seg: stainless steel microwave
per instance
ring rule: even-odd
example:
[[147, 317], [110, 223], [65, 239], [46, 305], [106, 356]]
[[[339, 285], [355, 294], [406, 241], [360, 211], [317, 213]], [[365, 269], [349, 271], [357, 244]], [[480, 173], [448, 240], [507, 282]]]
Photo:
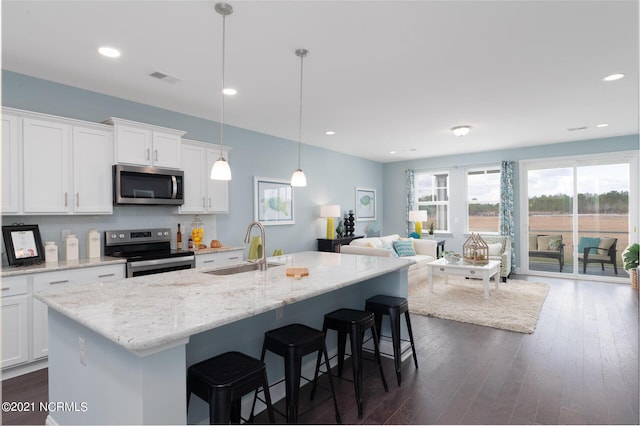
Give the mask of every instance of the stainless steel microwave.
[[113, 179], [114, 205], [182, 205], [184, 201], [184, 171], [157, 168], [153, 167], [122, 165], [118, 164], [113, 166]]

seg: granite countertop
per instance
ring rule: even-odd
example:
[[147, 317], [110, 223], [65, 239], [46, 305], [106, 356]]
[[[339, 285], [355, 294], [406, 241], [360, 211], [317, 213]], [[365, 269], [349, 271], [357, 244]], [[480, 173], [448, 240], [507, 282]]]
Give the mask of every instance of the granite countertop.
[[2, 266], [1, 277], [7, 277], [38, 273], [50, 272], [63, 270], [102, 266], [117, 264], [122, 264], [126, 263], [126, 259], [107, 256], [103, 256], [98, 258], [82, 258], [78, 260], [70, 261], [61, 260], [57, 262], [49, 263], [44, 263], [25, 266]]
[[[305, 252], [269, 258], [269, 262], [282, 263], [265, 271], [253, 271], [224, 276], [208, 274], [201, 268], [177, 271], [72, 287], [62, 287], [37, 293], [33, 295], [52, 309], [81, 324], [139, 356], [146, 356], [187, 342], [189, 336], [338, 289], [358, 282], [408, 267], [412, 262], [401, 258], [362, 256], [321, 252]], [[285, 277], [286, 267], [308, 267], [309, 276], [299, 279]]]
[[246, 248], [242, 246], [223, 246], [219, 248], [214, 248], [194, 249], [193, 252], [197, 255], [215, 253], [232, 251], [243, 250]]

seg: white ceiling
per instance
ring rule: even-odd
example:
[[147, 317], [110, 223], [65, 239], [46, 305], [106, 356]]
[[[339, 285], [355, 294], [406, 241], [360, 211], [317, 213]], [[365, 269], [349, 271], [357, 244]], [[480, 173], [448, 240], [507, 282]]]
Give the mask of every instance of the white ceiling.
[[[238, 95], [226, 98], [225, 123], [297, 141], [300, 61], [293, 51], [303, 47], [310, 51], [304, 62], [303, 143], [383, 162], [638, 133], [638, 1], [229, 1], [235, 12], [227, 18], [226, 85], [238, 89]], [[221, 37], [222, 18], [214, 10], [215, 1], [57, 1], [2, 0], [2, 67], [9, 70], [211, 120], [220, 121]], [[112, 60], [99, 56], [96, 49], [105, 44], [121, 49], [122, 57]], [[464, 138], [454, 137], [448, 129], [459, 124], [471, 124], [474, 130]], [[173, 85], [147, 76], [156, 70], [184, 79]], [[626, 73], [625, 79], [607, 83], [601, 79], [611, 73]], [[595, 128], [599, 123], [608, 123], [609, 127]], [[323, 134], [334, 129], [335, 136]]]

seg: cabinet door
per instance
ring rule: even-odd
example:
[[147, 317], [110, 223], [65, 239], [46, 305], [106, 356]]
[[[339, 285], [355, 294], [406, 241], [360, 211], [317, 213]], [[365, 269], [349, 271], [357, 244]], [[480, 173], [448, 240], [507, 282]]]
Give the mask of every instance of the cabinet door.
[[206, 151], [202, 148], [198, 146], [183, 143], [182, 148], [181, 167], [184, 173], [184, 180], [185, 184], [184, 191], [184, 203], [180, 208], [180, 213], [205, 213], [206, 186], [204, 178], [205, 170], [204, 171], [205, 163], [204, 156]]
[[[228, 181], [211, 180], [209, 176], [211, 168], [215, 162], [220, 156], [220, 150], [213, 150], [209, 149], [207, 152], [207, 166], [205, 172], [208, 185], [207, 186], [207, 210], [211, 213], [229, 213], [228, 185]], [[225, 154], [225, 158], [228, 158], [227, 154]]]
[[24, 207], [24, 213], [65, 213], [70, 211], [70, 206], [73, 201], [70, 191], [70, 177], [71, 173], [70, 156], [71, 127], [67, 125], [40, 120], [24, 118], [23, 125]]
[[1, 314], [2, 322], [2, 368], [23, 363], [28, 361], [28, 295], [16, 295], [18, 296], [3, 297]]
[[18, 117], [3, 113], [2, 120], [2, 213], [20, 213], [21, 209], [20, 199], [19, 182], [20, 173], [22, 169], [19, 160], [18, 120]]
[[152, 144], [153, 148], [152, 157], [152, 162], [154, 166], [159, 167], [174, 168], [179, 169], [181, 165], [180, 157], [181, 151], [181, 136], [173, 134], [154, 131]]
[[115, 125], [115, 144], [116, 162], [137, 165], [151, 165], [151, 148], [152, 134], [151, 130], [120, 124]]
[[95, 213], [111, 214], [113, 210], [112, 193], [112, 175], [111, 171], [113, 146], [111, 132], [99, 129], [87, 128], [75, 126], [73, 130], [73, 162], [74, 166], [73, 183], [73, 211], [77, 213]]

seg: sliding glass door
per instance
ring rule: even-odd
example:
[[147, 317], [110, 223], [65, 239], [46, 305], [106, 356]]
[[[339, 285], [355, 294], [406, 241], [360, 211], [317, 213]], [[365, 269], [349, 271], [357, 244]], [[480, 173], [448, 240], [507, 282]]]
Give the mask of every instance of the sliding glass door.
[[631, 218], [637, 217], [637, 195], [632, 192], [634, 170], [632, 170], [633, 160], [635, 156], [583, 157], [568, 159], [523, 162], [521, 175], [526, 183], [521, 199], [525, 207], [521, 221], [522, 236], [526, 236], [526, 241], [521, 240], [523, 271], [527, 273], [580, 276], [611, 281], [628, 280], [628, 276], [622, 265], [621, 253], [629, 243]]

